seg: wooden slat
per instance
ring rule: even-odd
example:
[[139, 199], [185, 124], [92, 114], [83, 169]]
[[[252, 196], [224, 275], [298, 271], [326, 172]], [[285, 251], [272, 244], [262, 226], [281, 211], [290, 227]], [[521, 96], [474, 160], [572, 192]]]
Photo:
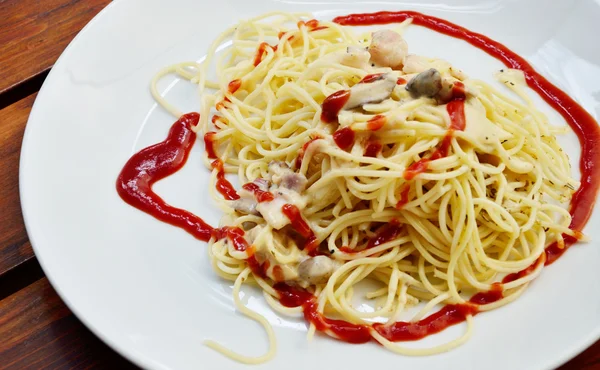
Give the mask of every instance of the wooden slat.
[[37, 94], [33, 94], [5, 108], [0, 111], [0, 236], [0, 276], [19, 265], [34, 257], [33, 252], [26, 233], [21, 212], [18, 187], [18, 174], [20, 149], [27, 118]]
[[559, 370], [596, 370], [600, 369], [600, 340], [576, 357], [558, 369]]
[[71, 40], [88, 21], [110, 2], [110, 0], [2, 0], [0, 6], [0, 96], [6, 91], [47, 71], [53, 64]]
[[43, 278], [14, 294], [0, 301], [0, 369], [39, 369], [44, 368], [59, 369], [106, 368], [123, 369], [135, 369], [137, 368], [104, 344], [88, 330], [83, 325], [62, 302], [50, 285], [47, 279]]

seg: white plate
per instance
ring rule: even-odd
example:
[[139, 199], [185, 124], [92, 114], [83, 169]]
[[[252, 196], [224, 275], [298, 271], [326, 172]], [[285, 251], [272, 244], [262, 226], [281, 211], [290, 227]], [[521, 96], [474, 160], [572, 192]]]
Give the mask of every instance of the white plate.
[[[208, 263], [205, 245], [181, 230], [162, 223], [122, 202], [115, 190], [115, 179], [126, 160], [137, 150], [164, 139], [174, 118], [157, 107], [149, 93], [149, 80], [160, 67], [176, 62], [202, 58], [210, 41], [236, 20], [276, 9], [287, 11], [313, 11], [320, 19], [360, 11], [414, 9], [442, 17], [496, 39], [527, 58], [541, 72], [573, 96], [592, 114], [597, 114], [600, 80], [600, 51], [595, 38], [600, 32], [600, 6], [592, 1], [565, 2], [494, 0], [446, 0], [448, 5], [332, 0], [327, 3], [309, 0], [267, 1], [130, 0], [113, 2], [80, 33], [56, 63], [39, 94], [31, 114], [23, 145], [20, 176], [22, 202], [27, 228], [38, 259], [58, 293], [83, 322], [112, 347], [140, 366], [157, 369], [246, 368], [201, 345], [209, 337], [246, 354], [260, 354], [267, 348], [266, 336], [259, 325], [234, 311], [230, 284], [218, 279]], [[303, 321], [279, 317], [267, 307], [258, 291], [245, 290], [244, 302], [265, 315], [274, 326], [278, 341], [277, 356], [264, 369], [331, 367], [360, 370], [377, 363], [378, 368], [435, 369], [439, 368], [542, 369], [558, 366], [595, 341], [600, 333], [600, 213], [596, 211], [585, 230], [594, 241], [576, 246], [545, 272], [516, 303], [476, 317], [474, 335], [467, 344], [446, 354], [416, 358], [397, 356], [374, 344], [350, 345], [319, 336], [309, 344], [305, 338], [306, 326]], [[184, 169], [156, 185], [157, 192], [173, 205], [189, 209], [215, 225], [220, 213], [207, 196], [208, 172], [200, 161], [203, 145], [197, 142]], [[489, 80], [500, 64], [470, 45], [413, 26], [406, 35], [412, 52], [445, 58], [475, 77]], [[177, 82], [166, 97], [183, 110], [197, 110], [195, 89], [185, 82]], [[465, 327], [458, 326], [416, 345], [430, 344], [459, 334]], [[575, 164], [579, 147], [572, 136], [563, 141]], [[549, 112], [554, 122], [562, 122], [557, 114]]]

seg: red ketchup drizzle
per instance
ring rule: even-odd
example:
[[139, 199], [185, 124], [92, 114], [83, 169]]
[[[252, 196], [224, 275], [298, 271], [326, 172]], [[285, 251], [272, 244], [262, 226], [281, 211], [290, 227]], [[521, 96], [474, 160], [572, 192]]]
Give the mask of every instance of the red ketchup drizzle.
[[407, 82], [404, 78], [400, 77], [397, 80], [397, 85], [402, 85], [407, 83]]
[[395, 239], [401, 231], [401, 227], [399, 221], [393, 218], [391, 221], [379, 229], [376, 233], [374, 237], [370, 239], [365, 249], [370, 249], [390, 241]]
[[310, 256], [316, 254], [318, 245], [316, 236], [302, 217], [300, 210], [294, 205], [290, 204], [286, 204], [282, 206], [282, 211], [285, 216], [290, 220], [292, 228], [304, 239], [299, 247], [304, 250], [307, 250]]
[[198, 123], [200, 116], [196, 113], [189, 113], [182, 116], [172, 126], [167, 137], [164, 141], [141, 150], [130, 158], [124, 166], [119, 175], [116, 184], [116, 189], [121, 198], [127, 203], [140, 210], [162, 221], [181, 228], [200, 240], [206, 241], [210, 239], [213, 228], [197, 216], [187, 211], [168, 205], [163, 199], [153, 192], [152, 187], [154, 183], [178, 171], [185, 163], [196, 138], [196, 134], [190, 129]]
[[225, 103], [229, 103], [232, 101], [229, 98], [225, 97], [224, 99], [220, 101], [215, 105], [215, 109], [218, 111], [224, 108], [225, 107]]
[[479, 305], [483, 305], [492, 303], [497, 301], [503, 298], [503, 287], [501, 283], [493, 283], [490, 290], [485, 292], [480, 292], [474, 295], [470, 298], [469, 302]]
[[340, 111], [348, 100], [350, 96], [350, 90], [340, 90], [326, 97], [322, 104], [322, 108], [321, 119], [323, 122], [330, 123], [337, 121], [337, 117]]
[[341, 251], [350, 254], [357, 253], [373, 248], [390, 241], [395, 239], [401, 231], [401, 227], [399, 221], [395, 219], [393, 219], [388, 223], [379, 228], [373, 237], [369, 241], [364, 250], [356, 251], [346, 246], [343, 246], [338, 249]]
[[369, 157], [377, 157], [382, 148], [382, 144], [378, 141], [368, 141], [365, 148], [364, 155], [364, 156]]
[[478, 312], [476, 306], [471, 304], [452, 304], [445, 306], [439, 311], [432, 314], [427, 317], [416, 322], [397, 322], [389, 326], [378, 323], [373, 325], [373, 329], [388, 340], [393, 341], [411, 341], [418, 340], [433, 334], [440, 332], [448, 327], [465, 321], [468, 315], [474, 315]]
[[426, 171], [430, 162], [447, 156], [451, 145], [454, 130], [464, 130], [466, 123], [464, 109], [464, 85], [461, 83], [456, 83], [453, 89], [453, 97], [454, 99], [447, 104], [446, 109], [449, 115], [451, 123], [446, 135], [445, 136], [440, 145], [429, 157], [423, 158], [409, 166], [404, 172], [403, 177], [407, 180], [411, 180], [419, 174]]
[[267, 48], [270, 48], [275, 51], [277, 49], [265, 42], [262, 42], [259, 46], [255, 55], [254, 62], [253, 64], [255, 67], [259, 65], [262, 61], [262, 59], [267, 50]]
[[386, 116], [381, 115], [377, 115], [367, 121], [367, 129], [372, 131], [376, 131], [382, 128], [385, 124], [387, 120]]
[[241, 228], [237, 227], [224, 227], [222, 228], [214, 229], [213, 235], [217, 240], [222, 239], [226, 237], [231, 242], [234, 247], [235, 251], [246, 251], [249, 247], [247, 242], [244, 237], [245, 233]]
[[312, 139], [305, 143], [299, 152], [295, 162], [295, 166], [298, 170], [301, 167], [304, 155], [309, 146], [315, 141], [321, 138], [319, 137]]
[[359, 83], [371, 83], [376, 81], [382, 79], [384, 74], [383, 73], [379, 73], [377, 74], [370, 74], [365, 76]]
[[233, 94], [234, 93], [241, 87], [242, 81], [239, 79], [234, 79], [236, 80], [232, 80], [228, 85], [228, 89], [229, 93]]
[[315, 296], [301, 289], [292, 287], [283, 283], [276, 283], [273, 288], [280, 294], [280, 303], [287, 307], [303, 307], [305, 320], [315, 325], [316, 329], [340, 340], [351, 343], [365, 343], [372, 340], [371, 331], [374, 330], [390, 341], [411, 341], [421, 339], [429, 335], [437, 333], [450, 326], [463, 322], [468, 315], [474, 315], [478, 312], [476, 306], [472, 304], [449, 305], [423, 319], [416, 322], [397, 322], [390, 326], [378, 323], [370, 325], [353, 324], [343, 320], [336, 320], [327, 318], [317, 310], [318, 307]]
[[450, 131], [444, 138], [439, 146], [429, 157], [420, 159], [419, 161], [415, 162], [408, 167], [405, 171], [403, 175], [404, 179], [408, 180], [412, 180], [416, 176], [421, 173], [425, 172], [428, 167], [430, 161], [446, 157], [448, 154], [451, 143], [452, 135]]
[[[502, 281], [503, 284], [509, 283], [516, 280], [526, 276], [532, 273], [538, 266], [541, 263], [547, 262], [548, 250], [551, 247], [548, 247], [544, 256], [539, 258], [536, 262], [529, 266], [527, 268], [516, 273], [512, 273], [504, 277]], [[562, 250], [564, 251], [564, 247]]]
[[348, 126], [339, 129], [333, 134], [333, 138], [338, 147], [343, 150], [347, 150], [351, 149], [354, 143], [355, 138], [355, 134], [353, 130]]
[[[600, 171], [597, 167], [600, 156], [600, 129], [594, 119], [570, 97], [539, 74], [522, 58], [501, 44], [489, 38], [442, 19], [411, 11], [358, 14], [338, 17], [333, 20], [342, 25], [366, 25], [398, 23], [412, 17], [413, 23], [468, 42], [503, 62], [507, 67], [522, 70], [529, 86], [537, 92], [545, 101], [561, 114], [578, 136], [582, 149], [580, 162], [581, 186], [575, 193], [571, 202], [570, 212], [572, 216], [571, 229], [581, 230], [590, 217], [596, 198], [600, 177]], [[198, 113], [188, 113], [173, 124], [165, 141], [146, 148], [133, 155], [124, 166], [117, 180], [117, 191], [125, 202], [169, 224], [182, 228], [200, 240], [207, 241], [213, 233], [238, 241], [240, 231], [234, 230], [229, 237], [229, 231], [215, 230], [198, 217], [187, 211], [170, 206], [151, 190], [153, 184], [178, 170], [184, 165], [197, 135], [190, 128], [200, 120]], [[375, 330], [387, 339], [394, 341], [419, 339], [441, 331], [450, 326], [464, 321], [468, 315], [478, 314], [477, 304], [487, 304], [501, 298], [502, 291], [493, 284], [490, 292], [476, 293], [467, 304], [447, 305], [439, 311], [417, 322], [412, 323], [398, 322], [390, 326], [375, 324], [371, 327], [326, 318], [317, 311], [316, 299], [308, 292], [278, 282], [274, 287], [280, 293], [280, 302], [287, 307], [303, 307], [305, 319], [315, 325], [317, 329], [342, 340], [353, 343], [364, 343], [371, 339], [370, 330]], [[531, 273], [539, 263], [550, 264], [560, 257], [579, 238], [563, 235], [565, 242], [563, 246], [553, 243], [545, 249], [544, 258], [522, 271], [505, 277], [502, 283], [507, 283]], [[322, 121], [327, 122], [336, 122], [337, 115], [349, 97], [349, 91], [341, 90], [327, 97], [323, 103]], [[253, 253], [253, 248], [240, 240], [235, 248], [247, 249], [250, 256], [247, 261], [255, 274], [265, 277], [269, 261], [259, 265]], [[431, 158], [441, 158], [447, 155], [451, 137], [447, 135]], [[260, 45], [254, 65], [259, 64], [268, 45]], [[450, 130], [464, 128], [464, 119], [455, 119]], [[457, 103], [450, 114], [460, 118], [461, 104]], [[459, 85], [453, 95], [456, 100], [464, 99], [464, 89], [461, 95]]]
[[400, 193], [400, 199], [396, 205], [396, 209], [401, 209], [409, 202], [408, 195], [410, 190], [410, 186], [407, 184], [405, 184], [402, 189]]
[[318, 312], [318, 305], [314, 296], [306, 291], [292, 287], [283, 283], [278, 283], [273, 286], [279, 292], [281, 304], [287, 307], [303, 307], [304, 316], [307, 321], [315, 325], [316, 329], [342, 341], [359, 344], [371, 341], [370, 327], [366, 325], [360, 325], [354, 324], [341, 320], [328, 319]]
[[215, 136], [216, 132], [207, 132], [204, 136], [205, 149], [209, 159], [216, 159], [217, 157], [216, 152], [214, 147], [215, 143], [214, 134]]
[[267, 191], [265, 191], [261, 190], [259, 186], [253, 183], [248, 183], [244, 185], [243, 184], [242, 188], [248, 191], [253, 193], [256, 199], [259, 203], [264, 202], [268, 202], [274, 200], [274, 198], [273, 194]]
[[222, 161], [219, 158], [211, 163], [212, 168], [217, 170], [217, 178], [216, 187], [220, 194], [221, 193], [226, 200], [236, 200], [240, 198], [235, 189], [229, 181], [225, 178], [225, 174]]
[[[581, 181], [581, 186], [575, 193], [571, 202], [570, 212], [572, 217], [570, 228], [574, 230], [581, 230], [588, 221], [594, 206], [600, 181], [600, 128], [591, 115], [566, 93], [562, 91], [537, 72], [533, 68], [526, 60], [512, 51], [502, 44], [487, 37], [445, 20], [411, 11], [401, 11], [397, 12], [382, 12], [367, 14], [354, 14], [335, 18], [334, 22], [343, 25], [368, 25], [398, 23], [412, 17], [412, 24], [420, 25], [449, 36], [461, 39], [482, 50], [500, 61], [509, 68], [518, 69], [524, 73], [528, 86], [534, 90], [554, 109], [559, 112], [577, 135], [582, 148], [580, 161]], [[571, 245], [578, 240], [574, 237], [563, 235], [565, 242], [564, 249], [554, 243], [546, 248], [546, 265], [553, 263]]]

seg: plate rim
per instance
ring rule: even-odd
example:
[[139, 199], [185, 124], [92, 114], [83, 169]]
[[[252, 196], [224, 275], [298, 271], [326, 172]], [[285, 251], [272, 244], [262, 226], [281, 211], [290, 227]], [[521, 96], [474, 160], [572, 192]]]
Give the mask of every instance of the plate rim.
[[[92, 18], [77, 34], [69, 43], [57, 59], [37, 94], [36, 98], [28, 117], [20, 149], [18, 187], [20, 204], [26, 231], [36, 258], [50, 284], [64, 303], [71, 311], [85, 326], [89, 330], [105, 344], [128, 361], [141, 368], [152, 368], [171, 369], [171, 367], [165, 366], [161, 363], [153, 361], [147, 356], [121, 346], [88, 318], [67, 296], [60, 285], [56, 282], [51, 269], [43, 258], [39, 244], [40, 240], [33, 231], [34, 227], [29, 213], [34, 211], [34, 207], [30, 207], [28, 212], [24, 180], [24, 169], [31, 152], [29, 137], [33, 129], [33, 118], [39, 108], [38, 99], [46, 95], [50, 81], [56, 72], [54, 67], [62, 65], [73, 47], [80, 42], [94, 25], [102, 19], [107, 17], [116, 10], [123, 1], [111, 1]], [[600, 339], [600, 320], [588, 335], [572, 342], [551, 360], [541, 363], [539, 369], [552, 369], [560, 367], [586, 350], [595, 342]], [[347, 2], [326, 3], [341, 9]], [[419, 4], [402, 4], [408, 7], [413, 7]], [[381, 5], [388, 4], [384, 3], [376, 2]], [[600, 199], [596, 200], [600, 203]]]

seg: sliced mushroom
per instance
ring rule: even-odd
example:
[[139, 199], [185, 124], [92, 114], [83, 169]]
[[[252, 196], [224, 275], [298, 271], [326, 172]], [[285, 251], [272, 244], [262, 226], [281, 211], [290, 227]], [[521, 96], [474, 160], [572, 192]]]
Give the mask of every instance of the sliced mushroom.
[[386, 73], [379, 78], [372, 82], [366, 83], [359, 83], [353, 86], [350, 90], [350, 96], [345, 104], [344, 103], [343, 109], [351, 109], [370, 103], [377, 103], [389, 98], [398, 80], [390, 73]]
[[368, 66], [369, 60], [371, 56], [367, 49], [365, 48], [354, 46], [348, 46], [346, 51], [341, 57], [340, 63], [350, 67], [364, 69]]
[[408, 51], [408, 45], [401, 35], [391, 30], [381, 30], [373, 33], [371, 43], [369, 47], [369, 52], [371, 56], [371, 62], [382, 67], [389, 67], [393, 69], [401, 69]]
[[439, 71], [433, 68], [432, 68], [420, 73], [411, 79], [406, 86], [406, 90], [410, 92], [411, 96], [414, 98], [424, 97], [435, 98], [439, 103], [444, 104], [455, 98], [454, 83], [450, 80], [442, 77]]
[[335, 265], [333, 261], [326, 256], [317, 256], [308, 258], [302, 262], [298, 266], [298, 274], [299, 278], [308, 282], [314, 284], [320, 283], [326, 281], [330, 277], [334, 270]]
[[432, 98], [438, 94], [442, 89], [442, 78], [440, 73], [436, 69], [432, 68], [420, 73], [411, 79], [406, 86], [406, 90], [410, 92], [411, 96], [414, 98], [418, 98], [423, 96]]

